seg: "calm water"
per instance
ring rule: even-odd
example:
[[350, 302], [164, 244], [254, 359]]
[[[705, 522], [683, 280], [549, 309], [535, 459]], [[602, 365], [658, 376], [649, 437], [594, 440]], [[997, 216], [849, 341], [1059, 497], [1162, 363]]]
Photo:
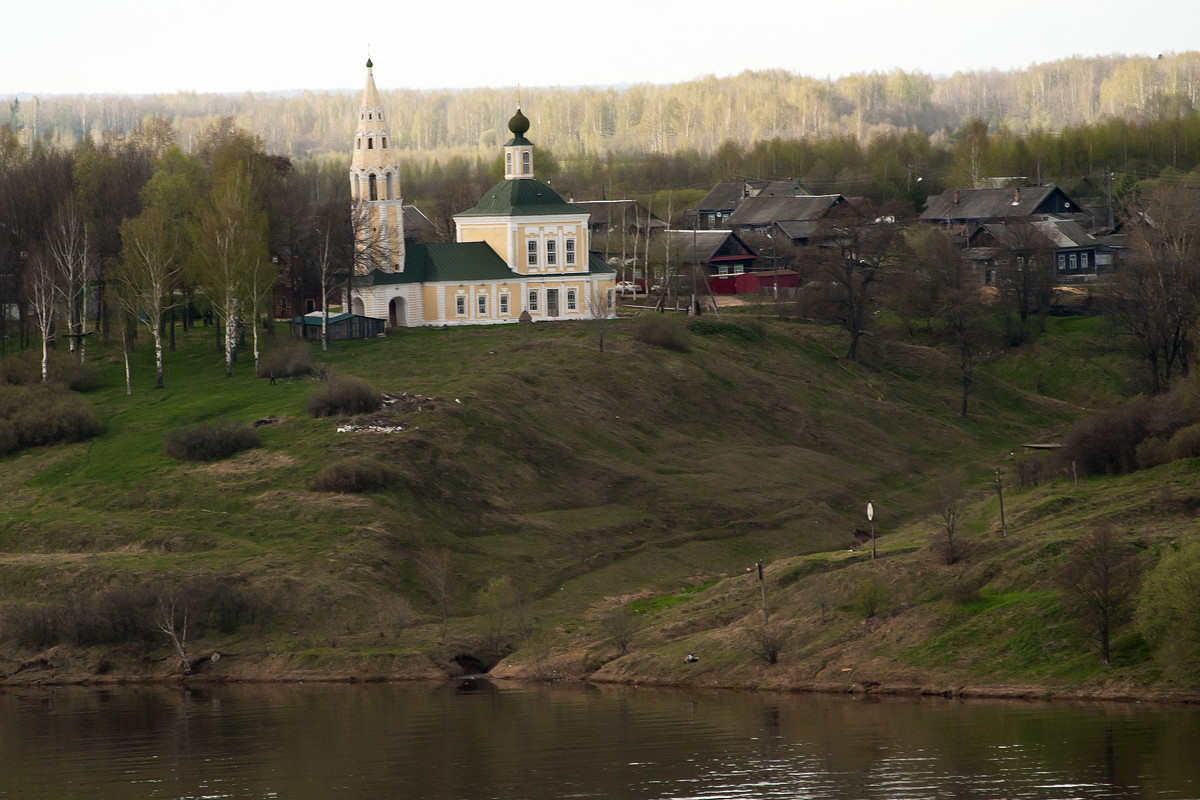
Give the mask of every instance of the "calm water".
[[234, 686], [184, 692], [160, 688], [0, 691], [0, 798], [122, 798], [402, 798], [472, 800], [725, 798], [1200, 798], [1200, 711], [1189, 708], [889, 699], [614, 689], [578, 685], [516, 689], [482, 682], [472, 689], [455, 686]]

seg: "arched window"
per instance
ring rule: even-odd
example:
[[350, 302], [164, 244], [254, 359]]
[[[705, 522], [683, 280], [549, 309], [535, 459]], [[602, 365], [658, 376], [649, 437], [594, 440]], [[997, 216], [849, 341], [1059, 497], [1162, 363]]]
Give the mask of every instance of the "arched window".
[[576, 291], [573, 289], [567, 290], [567, 309], [573, 311], [577, 309]]
[[531, 151], [522, 151], [522, 170], [523, 174], [531, 174], [532, 171], [531, 166]]
[[369, 150], [373, 149], [373, 137], [368, 137], [367, 142], [367, 149]]
[[355, 200], [361, 200], [361, 192], [360, 179], [358, 175], [353, 176], [353, 195]]
[[505, 174], [512, 174], [512, 156], [511, 152], [505, 153]]
[[388, 148], [388, 140], [386, 135], [385, 135], [383, 136], [382, 137], [382, 142], [381, 146], [383, 150]]
[[374, 201], [378, 200], [377, 193], [377, 181], [375, 175], [371, 174], [369, 177], [369, 200]]
[[393, 175], [390, 171], [385, 175], [386, 187], [386, 199], [390, 200], [394, 199], [393, 186]]
[[362, 149], [362, 141], [361, 137], [358, 137], [356, 141], [356, 149]]

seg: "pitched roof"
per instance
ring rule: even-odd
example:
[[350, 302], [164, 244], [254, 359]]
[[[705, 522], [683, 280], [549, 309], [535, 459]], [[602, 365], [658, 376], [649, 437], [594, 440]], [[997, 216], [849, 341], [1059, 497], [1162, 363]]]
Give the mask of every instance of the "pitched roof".
[[615, 274], [616, 270], [606, 262], [601, 255], [595, 252], [589, 252], [588, 265], [588, 272], [591, 274]]
[[755, 255], [736, 234], [728, 230], [690, 231], [678, 230], [664, 230], [666, 246], [678, 254], [682, 262], [702, 263], [711, 261], [722, 249], [734, 251], [730, 254], [744, 255], [751, 258]]
[[845, 200], [840, 194], [812, 196], [773, 196], [761, 195], [744, 199], [740, 206], [731, 214], [728, 222], [731, 226], [742, 225], [768, 225], [782, 221], [813, 221], [821, 218], [834, 206]]
[[567, 202], [548, 185], [535, 179], [506, 180], [501, 181], [485, 192], [477, 205], [472, 208], [454, 215], [454, 217], [491, 216], [576, 215], [585, 213], [582, 209]]
[[634, 200], [603, 200], [599, 201], [573, 201], [572, 205], [590, 214], [590, 224], [594, 226], [601, 225], [609, 227], [622, 223], [622, 210], [624, 210], [624, 222], [631, 226], [636, 225], [643, 228], [665, 228], [668, 224], [652, 214], [649, 215], [649, 220], [646, 224], [647, 211]]
[[760, 196], [795, 197], [812, 194], [797, 180], [774, 181], [770, 180], [739, 180], [718, 182], [708, 193], [697, 207], [701, 212], [714, 211], [732, 211], [745, 199]]
[[405, 254], [405, 267], [403, 272], [385, 272], [378, 269], [356, 279], [356, 283], [363, 285], [378, 285], [435, 282], [447, 282], [515, 279], [517, 276], [491, 247], [483, 242], [408, 244]]
[[948, 189], [939, 195], [928, 197], [926, 208], [920, 218], [927, 221], [1007, 219], [1053, 213], [1066, 214], [1079, 212], [1079, 206], [1056, 186], [1038, 186], [1013, 189], [1002, 188], [992, 189]]

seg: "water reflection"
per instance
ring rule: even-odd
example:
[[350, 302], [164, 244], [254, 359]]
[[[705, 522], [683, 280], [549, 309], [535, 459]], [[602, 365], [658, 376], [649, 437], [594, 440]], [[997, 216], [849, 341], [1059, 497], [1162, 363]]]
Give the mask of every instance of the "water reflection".
[[384, 798], [532, 800], [555, 798], [812, 798], [1196, 798], [1200, 793], [1195, 755], [1200, 744], [1200, 714], [1189, 708], [884, 699], [616, 689], [578, 685], [537, 688], [497, 687], [483, 681], [433, 686], [234, 686], [188, 691], [153, 688], [110, 690], [64, 689], [0, 692], [0, 798]]

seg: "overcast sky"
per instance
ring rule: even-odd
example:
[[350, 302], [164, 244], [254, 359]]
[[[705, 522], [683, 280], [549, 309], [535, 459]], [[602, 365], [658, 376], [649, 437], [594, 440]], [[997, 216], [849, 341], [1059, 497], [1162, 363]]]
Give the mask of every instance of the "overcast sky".
[[[744, 0], [608, 0], [568, 3], [557, 0], [461, 0], [454, 3], [402, 0], [344, 2], [231, 0], [61, 0], [51, 3], [7, 1], [0, 17], [5, 32], [0, 50], [0, 95], [206, 92], [361, 89], [368, 44], [380, 89], [605, 85], [679, 82], [706, 75], [729, 76], [743, 71], [776, 68], [818, 78], [897, 68], [940, 75], [969, 70], [1018, 68], [1075, 55], [1158, 54], [1200, 48], [1200, 0], [1008, 0], [1002, 3], [966, 3], [959, 0]], [[363, 30], [347, 20], [352, 8], [379, 21], [377, 30]]]

